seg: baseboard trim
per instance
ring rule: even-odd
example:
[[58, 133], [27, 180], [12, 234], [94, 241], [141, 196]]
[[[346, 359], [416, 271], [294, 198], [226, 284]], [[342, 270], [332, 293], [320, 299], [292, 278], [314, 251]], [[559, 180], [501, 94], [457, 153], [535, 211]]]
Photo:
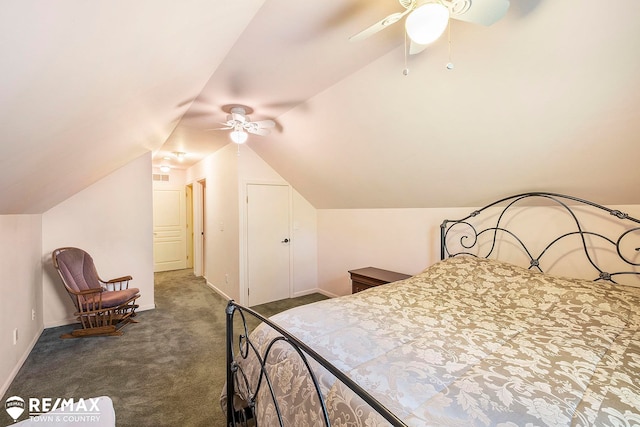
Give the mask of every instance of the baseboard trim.
[[[73, 324], [78, 323], [78, 321], [74, 318], [68, 318], [45, 323], [44, 328], [45, 329]], [[143, 312], [141, 311], [151, 310], [156, 308], [155, 303], [147, 304], [148, 305], [140, 306], [137, 310], [137, 312]]]
[[317, 292], [328, 297], [329, 298], [335, 298], [340, 297], [340, 295], [329, 292], [324, 290], [318, 289]]
[[156, 308], [156, 306], [154, 302], [153, 304], [143, 305], [145, 306], [140, 306], [137, 310], [137, 312], [147, 311], [148, 310], [152, 310]]
[[73, 318], [65, 318], [67, 319], [62, 319], [51, 322], [48, 322], [44, 324], [44, 329], [68, 325], [70, 324], [77, 323], [77, 321]]
[[314, 293], [318, 293], [328, 297], [329, 298], [334, 298], [338, 296], [338, 295], [333, 294], [326, 291], [318, 288], [313, 288], [315, 289], [311, 289], [303, 291], [295, 292], [293, 295], [294, 298], [309, 295]]
[[[339, 296], [318, 288], [313, 289], [302, 291], [294, 293], [293, 298], [308, 295], [315, 293], [319, 293], [329, 298], [334, 298]], [[212, 283], [206, 280], [206, 285], [212, 290], [222, 297], [227, 300], [232, 300], [229, 296]]]
[[0, 389], [0, 396], [4, 396], [4, 395], [12, 383], [16, 376], [19, 371], [30, 354], [45, 328], [42, 328], [34, 337], [19, 360], [17, 362], [14, 368], [10, 373], [7, 379]]
[[205, 284], [215, 292], [221, 296], [228, 301], [232, 299], [221, 290], [212, 283], [207, 280]]

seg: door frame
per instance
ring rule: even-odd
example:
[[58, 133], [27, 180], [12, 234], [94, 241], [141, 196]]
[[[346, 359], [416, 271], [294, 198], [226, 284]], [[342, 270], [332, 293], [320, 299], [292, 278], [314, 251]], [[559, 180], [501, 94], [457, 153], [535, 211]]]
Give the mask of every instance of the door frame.
[[186, 269], [193, 269], [194, 267], [193, 263], [194, 251], [194, 230], [193, 225], [194, 221], [193, 210], [193, 184], [187, 184], [185, 188], [186, 214]]
[[192, 183], [193, 223], [193, 231], [194, 235], [193, 244], [193, 271], [195, 276], [200, 277], [205, 277], [205, 261], [204, 235], [204, 225], [206, 220], [205, 199], [204, 191], [206, 190], [206, 181], [205, 178], [196, 180]]
[[289, 298], [293, 295], [294, 284], [293, 283], [293, 259], [295, 240], [292, 235], [293, 209], [293, 203], [292, 188], [287, 182], [278, 180], [243, 180], [241, 187], [241, 196], [239, 201], [241, 205], [240, 213], [241, 215], [240, 240], [239, 238], [240, 246], [239, 294], [239, 304], [247, 306], [248, 300], [248, 227], [248, 206], [247, 202], [249, 185], [261, 185], [282, 186], [287, 187], [288, 193], [288, 207], [289, 215], [288, 232], [290, 241], [289, 248]]

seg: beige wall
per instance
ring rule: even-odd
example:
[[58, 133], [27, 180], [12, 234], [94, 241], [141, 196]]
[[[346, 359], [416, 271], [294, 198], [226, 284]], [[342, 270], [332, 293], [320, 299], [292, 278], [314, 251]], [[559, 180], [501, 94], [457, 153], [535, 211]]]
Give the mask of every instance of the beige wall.
[[[69, 323], [73, 308], [51, 265], [50, 251], [59, 246], [80, 246], [92, 254], [102, 277], [106, 279], [127, 274], [132, 275], [143, 296], [139, 301], [142, 309], [154, 308], [152, 240], [152, 202], [151, 153], [132, 162], [41, 215], [0, 215], [0, 264], [2, 275], [0, 282], [0, 355], [0, 378], [3, 394], [36, 341], [43, 327]], [[316, 209], [292, 188], [292, 235], [294, 296], [319, 291], [333, 297], [350, 293], [348, 270], [369, 266], [415, 274], [439, 259], [439, 226], [443, 218], [460, 218], [471, 212], [473, 208], [437, 209]], [[185, 183], [192, 183], [201, 179], [207, 179], [207, 245], [206, 270], [209, 283], [232, 298], [238, 299], [244, 265], [241, 261], [243, 204], [241, 200], [248, 182], [285, 182], [281, 177], [245, 145], [237, 155], [237, 147], [231, 144], [185, 172]], [[635, 218], [640, 218], [640, 205], [617, 207]], [[13, 346], [13, 331], [19, 329], [19, 342]], [[640, 253], [635, 253], [635, 261], [640, 263]], [[32, 308], [36, 311], [35, 320], [31, 320]], [[229, 274], [229, 284], [225, 280], [225, 274]]]
[[323, 290], [330, 296], [339, 296], [351, 293], [351, 285], [348, 270], [371, 266], [414, 275], [439, 259], [439, 225], [445, 217], [458, 217], [467, 213], [467, 209], [320, 209], [318, 213], [318, 281]]
[[187, 182], [191, 183], [202, 179], [206, 180], [205, 210], [206, 214], [204, 225], [205, 235], [205, 254], [204, 271], [207, 282], [217, 290], [230, 298], [238, 299], [239, 267], [239, 246], [238, 235], [239, 231], [238, 190], [238, 158], [232, 146], [228, 145], [187, 170]]
[[[327, 294], [334, 296], [346, 295], [351, 292], [348, 270], [370, 266], [411, 274], [417, 273], [440, 259], [439, 236], [440, 231], [439, 227], [443, 219], [455, 219], [465, 217], [475, 208], [444, 209], [318, 209], [318, 283]], [[536, 220], [523, 215], [519, 219], [524, 226], [525, 235], [534, 240], [538, 240], [545, 232], [557, 230], [560, 224], [552, 222], [551, 217], [547, 217], [548, 208], [536, 208], [527, 212], [535, 212]], [[565, 266], [552, 266], [551, 274], [567, 275], [579, 277], [585, 271], [584, 278], [593, 278], [593, 272], [585, 268], [584, 264], [570, 262]], [[615, 230], [617, 226], [612, 221], [612, 216], [606, 213], [592, 220], [596, 223]], [[636, 218], [640, 218], [640, 205], [614, 207]], [[640, 253], [632, 251], [631, 256], [635, 256], [634, 262], [640, 262]], [[636, 247], [640, 246], [640, 233], [635, 233]], [[513, 255], [502, 252], [501, 259], [507, 259]]]
[[[131, 274], [134, 278], [132, 285], [140, 288], [142, 296], [139, 300], [142, 309], [154, 308], [154, 294], [152, 248], [152, 214], [151, 155], [149, 152], [41, 215], [0, 215], [0, 270], [2, 274], [0, 281], [0, 373], [0, 396], [5, 392], [40, 335], [44, 327], [56, 326], [73, 322], [73, 307], [56, 274], [51, 262], [51, 250], [63, 246], [78, 246], [92, 253], [101, 277], [105, 279]], [[13, 331], [18, 328], [18, 343], [13, 345]], [[32, 321], [32, 309], [36, 314]]]
[[303, 295], [318, 291], [323, 291], [319, 288], [318, 275], [318, 241], [317, 218], [317, 210], [304, 198], [297, 191], [293, 190], [292, 205], [293, 212], [292, 235], [293, 261], [293, 287], [294, 297]]
[[43, 275], [42, 279], [45, 327], [72, 323], [73, 306], [53, 267], [51, 260], [51, 252], [58, 247], [69, 246], [81, 247], [92, 255], [100, 277], [106, 280], [128, 274], [134, 276], [131, 285], [140, 289], [141, 297], [138, 301], [141, 310], [154, 308], [154, 287], [152, 247], [152, 200], [151, 156], [149, 152], [42, 214], [42, 243]]
[[[317, 222], [316, 209], [304, 198], [295, 189], [291, 188], [290, 227], [291, 235], [291, 276], [293, 297], [319, 291], [317, 279]], [[240, 263], [240, 293], [246, 296], [246, 256], [244, 226], [246, 219], [246, 200], [248, 184], [288, 184], [282, 177], [247, 146], [241, 146], [240, 156], [238, 157], [239, 167], [238, 173], [239, 179], [239, 192], [241, 196], [239, 202], [240, 220], [242, 225], [240, 229], [240, 248], [241, 252]]]
[[[244, 260], [245, 244], [244, 226], [246, 185], [250, 183], [288, 183], [246, 145], [239, 147], [233, 144], [229, 144], [186, 171], [186, 182], [190, 184], [206, 178], [206, 222], [205, 275], [208, 283], [220, 293], [244, 304], [246, 265]], [[316, 210], [299, 194], [292, 188], [292, 237], [292, 278], [294, 295], [301, 295], [317, 291], [317, 227]]]
[[[42, 246], [41, 215], [1, 215], [0, 220], [0, 327], [0, 396], [3, 395], [37, 340], [43, 328], [42, 301], [42, 273], [41, 250]], [[13, 344], [13, 330], [18, 328], [18, 340], [16, 345]], [[36, 312], [35, 320], [32, 320], [32, 309]]]

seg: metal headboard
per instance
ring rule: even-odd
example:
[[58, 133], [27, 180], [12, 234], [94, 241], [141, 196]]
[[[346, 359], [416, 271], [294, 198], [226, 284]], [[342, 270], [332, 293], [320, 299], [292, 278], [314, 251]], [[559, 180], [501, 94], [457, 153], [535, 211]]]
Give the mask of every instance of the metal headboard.
[[[624, 275], [634, 275], [640, 278], [640, 238], [640, 221], [618, 210], [611, 209], [592, 202], [575, 197], [560, 194], [543, 192], [530, 192], [503, 198], [471, 213], [462, 219], [452, 220], [444, 220], [441, 226], [441, 259], [464, 254], [487, 258], [491, 257], [502, 240], [506, 239], [521, 249], [529, 258], [529, 268], [543, 272], [541, 260], [549, 251], [570, 238], [577, 239], [588, 262], [597, 272], [597, 277], [593, 280], [607, 280], [617, 284], [613, 277]], [[520, 207], [524, 199], [544, 201], [544, 205], [555, 206], [570, 217], [571, 229], [552, 237], [546, 245], [534, 252], [521, 236], [507, 227], [505, 218], [508, 212], [513, 211], [516, 206]], [[596, 231], [584, 225], [584, 212], [580, 211], [585, 207], [592, 209], [598, 214], [605, 212], [609, 214], [623, 226], [623, 232], [618, 232], [608, 229]], [[604, 245], [617, 254], [622, 266], [630, 270], [611, 271], [598, 263], [588, 240], [597, 240], [599, 245]], [[483, 224], [477, 217], [491, 208], [492, 215], [497, 212], [497, 221]], [[486, 249], [480, 249], [478, 243], [482, 239], [489, 242]], [[463, 249], [453, 250], [452, 246]], [[636, 240], [631, 240], [635, 234]]]

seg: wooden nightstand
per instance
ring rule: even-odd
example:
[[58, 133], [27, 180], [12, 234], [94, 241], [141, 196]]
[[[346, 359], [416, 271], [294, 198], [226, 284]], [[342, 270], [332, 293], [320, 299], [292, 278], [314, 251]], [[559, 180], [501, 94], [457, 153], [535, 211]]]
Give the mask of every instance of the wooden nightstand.
[[356, 293], [373, 287], [405, 279], [411, 277], [411, 275], [385, 270], [373, 267], [368, 267], [364, 268], [349, 271], [352, 283], [352, 293]]

